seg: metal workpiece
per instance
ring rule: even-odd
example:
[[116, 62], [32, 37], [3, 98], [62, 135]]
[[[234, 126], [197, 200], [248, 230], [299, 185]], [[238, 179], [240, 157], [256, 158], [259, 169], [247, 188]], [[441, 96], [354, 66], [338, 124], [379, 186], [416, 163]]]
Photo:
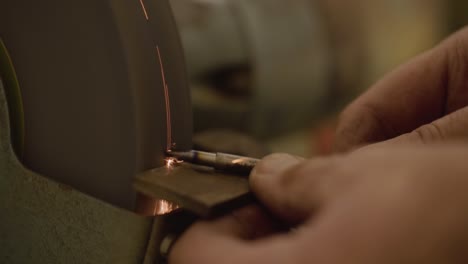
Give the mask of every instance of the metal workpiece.
[[254, 158], [241, 156], [230, 154], [217, 152], [217, 153], [206, 152], [202, 151], [191, 150], [185, 152], [169, 151], [166, 153], [170, 156], [182, 161], [189, 162], [195, 164], [207, 166], [212, 167], [217, 170], [226, 172], [231, 173], [236, 173], [244, 175], [248, 175], [255, 166], [259, 160]]
[[[215, 217], [252, 203], [256, 200], [250, 191], [248, 178], [232, 174], [234, 170], [245, 172], [247, 168], [251, 169], [256, 163], [256, 159], [221, 153], [213, 153], [194, 151], [186, 152], [169, 152], [173, 158], [167, 159], [166, 166], [150, 170], [137, 175], [134, 180], [134, 187], [137, 191], [155, 199], [162, 199], [177, 205], [178, 209], [167, 215], [167, 219], [154, 230], [159, 230], [157, 236], [153, 236], [157, 242], [151, 241], [149, 248], [154, 251], [153, 256], [157, 256], [160, 264], [167, 261], [172, 247], [182, 233], [197, 219]], [[244, 158], [244, 166], [242, 170], [229, 164]], [[229, 171], [228, 174], [218, 171], [216, 167]]]
[[182, 164], [154, 169], [142, 173], [136, 176], [134, 180], [134, 186], [136, 190], [150, 197], [157, 199], [163, 199], [175, 203], [185, 210], [189, 211], [201, 217], [208, 217], [218, 215], [253, 202], [253, 196], [250, 192], [249, 183], [247, 178], [215, 171], [206, 167], [197, 167], [183, 162]]

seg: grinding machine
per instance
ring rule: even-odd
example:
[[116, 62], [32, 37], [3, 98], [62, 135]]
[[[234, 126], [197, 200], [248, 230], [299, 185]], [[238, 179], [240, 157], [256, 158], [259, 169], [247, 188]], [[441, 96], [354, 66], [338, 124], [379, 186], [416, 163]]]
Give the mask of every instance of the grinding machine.
[[[133, 188], [135, 175], [156, 168], [165, 167], [166, 150], [187, 150], [191, 148], [192, 116], [181, 45], [168, 0], [115, 0], [45, 1], [15, 0], [0, 2], [0, 241], [0, 263], [159, 263], [162, 259], [158, 249], [168, 245], [163, 243], [164, 235], [192, 217], [185, 216], [183, 211], [162, 215], [168, 204], [139, 195]], [[246, 189], [245, 178], [240, 186]]]

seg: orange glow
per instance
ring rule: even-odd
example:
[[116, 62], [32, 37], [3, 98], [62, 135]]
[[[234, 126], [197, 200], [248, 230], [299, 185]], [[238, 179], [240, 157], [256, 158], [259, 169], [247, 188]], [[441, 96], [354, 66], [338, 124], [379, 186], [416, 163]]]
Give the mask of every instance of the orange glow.
[[[162, 215], [167, 214], [179, 208], [178, 207], [177, 205], [165, 200], [155, 200], [154, 208], [153, 211], [153, 215]], [[175, 158], [170, 157], [165, 159], [165, 165], [168, 170], [170, 170], [176, 165], [183, 162], [184, 161], [180, 161]]]
[[144, 15], [147, 21], [148, 19], [149, 21], [149, 17], [145, 6], [143, 1], [145, 0], [140, 0], [140, 3], [144, 13]]
[[245, 162], [245, 158], [240, 158], [232, 161], [233, 164], [237, 164]]
[[176, 159], [172, 158], [169, 158], [165, 159], [166, 163], [166, 167], [169, 169], [171, 169], [174, 165], [176, 163]]
[[169, 157], [171, 158], [167, 158], [165, 159], [166, 167], [166, 168], [171, 169], [176, 165], [181, 163], [184, 161], [181, 161], [175, 158]]
[[170, 213], [175, 210], [178, 209], [178, 206], [172, 203], [165, 200], [157, 200], [154, 208], [153, 215], [157, 216], [158, 215], [164, 215]]
[[161, 71], [162, 78], [165, 97], [166, 116], [166, 120], [167, 124], [166, 123], [167, 131], [167, 142], [166, 149], [169, 150], [172, 148], [172, 137], [171, 118], [170, 97], [169, 95], [168, 86], [166, 81], [164, 67], [160, 51], [159, 46], [156, 46], [156, 48], [159, 60]]

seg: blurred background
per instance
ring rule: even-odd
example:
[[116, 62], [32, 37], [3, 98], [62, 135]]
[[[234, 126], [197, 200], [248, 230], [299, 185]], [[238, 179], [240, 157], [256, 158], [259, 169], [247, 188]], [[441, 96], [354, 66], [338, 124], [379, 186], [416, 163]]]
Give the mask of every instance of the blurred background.
[[191, 84], [195, 131], [194, 143], [198, 149], [229, 152], [260, 157], [271, 152], [287, 152], [307, 157], [330, 153], [338, 114], [347, 104], [390, 70], [414, 56], [432, 47], [468, 22], [468, 2], [460, 0], [354, 0], [350, 1], [332, 0], [171, 0], [184, 47]]

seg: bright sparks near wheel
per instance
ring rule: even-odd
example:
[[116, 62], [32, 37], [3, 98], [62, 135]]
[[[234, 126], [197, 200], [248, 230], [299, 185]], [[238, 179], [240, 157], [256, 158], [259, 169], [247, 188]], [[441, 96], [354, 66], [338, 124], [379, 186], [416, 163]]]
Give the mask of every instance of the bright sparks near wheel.
[[[179, 208], [177, 205], [165, 200], [155, 200], [153, 215], [164, 215], [169, 213]], [[169, 170], [173, 169], [176, 165], [181, 163], [184, 161], [180, 161], [175, 158], [170, 157], [165, 159], [165, 165], [168, 170]]]
[[177, 164], [177, 160], [174, 158], [166, 158], [165, 160], [166, 164], [166, 168], [171, 169], [172, 169], [175, 164]]
[[167, 141], [166, 139], [167, 146], [166, 150], [168, 150], [169, 151], [172, 147], [174, 143], [172, 141], [172, 130], [171, 115], [170, 98], [168, 85], [166, 81], [165, 71], [164, 70], [164, 66], [159, 46], [156, 46], [156, 49], [160, 65], [164, 95], [165, 99], [166, 115]]
[[180, 164], [184, 162], [182, 161], [177, 159], [177, 158], [170, 157], [165, 159], [166, 168], [171, 169], [178, 164]]
[[149, 20], [148, 12], [147, 11], [144, 3], [143, 0], [140, 0], [140, 4], [142, 8], [144, 16], [145, 16], [146, 20]]

